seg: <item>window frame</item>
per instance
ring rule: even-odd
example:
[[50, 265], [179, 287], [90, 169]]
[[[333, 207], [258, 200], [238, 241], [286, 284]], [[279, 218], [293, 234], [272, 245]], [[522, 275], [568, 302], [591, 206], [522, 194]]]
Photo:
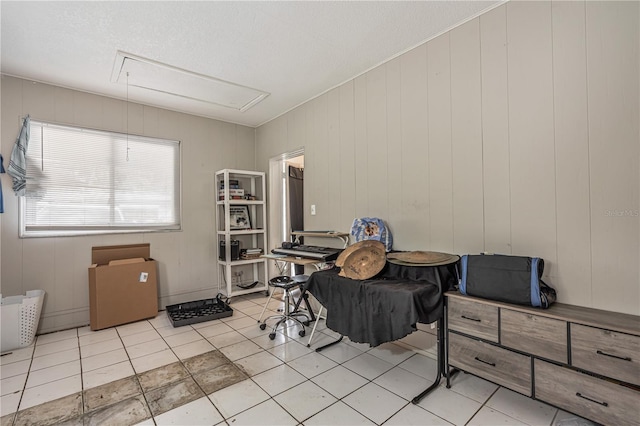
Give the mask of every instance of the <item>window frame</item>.
[[[55, 126], [61, 128], [69, 128], [74, 131], [104, 134], [112, 137], [123, 138], [128, 141], [132, 139], [139, 143], [148, 140], [154, 140], [175, 144], [177, 159], [174, 158], [174, 166], [177, 170], [176, 196], [174, 202], [176, 209], [175, 223], [170, 225], [164, 224], [99, 225], [91, 226], [59, 226], [55, 225], [45, 226], [30, 225], [33, 229], [28, 229], [27, 220], [27, 196], [20, 196], [18, 202], [18, 216], [19, 238], [67, 237], [78, 236], [122, 234], [169, 232], [182, 231], [182, 201], [183, 195], [182, 186], [182, 140], [132, 134], [68, 124], [62, 124], [49, 121], [31, 119], [31, 124], [38, 126]], [[109, 166], [112, 170], [118, 165], [109, 160]], [[112, 209], [117, 210], [117, 206], [111, 205]]]

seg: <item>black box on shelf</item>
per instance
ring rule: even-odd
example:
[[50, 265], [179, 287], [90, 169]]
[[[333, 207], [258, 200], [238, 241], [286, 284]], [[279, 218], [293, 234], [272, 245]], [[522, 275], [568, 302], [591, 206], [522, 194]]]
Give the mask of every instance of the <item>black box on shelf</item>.
[[[239, 241], [234, 240], [230, 242], [231, 254], [231, 260], [240, 260], [240, 250]], [[219, 259], [224, 261], [226, 258], [226, 244], [224, 240], [219, 241]]]

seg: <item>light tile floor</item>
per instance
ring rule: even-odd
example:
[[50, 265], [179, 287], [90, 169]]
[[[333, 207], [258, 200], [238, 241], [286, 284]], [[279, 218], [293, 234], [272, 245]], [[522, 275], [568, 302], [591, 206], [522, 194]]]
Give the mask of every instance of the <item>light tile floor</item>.
[[[267, 298], [260, 293], [232, 299], [233, 317], [174, 328], [163, 311], [154, 319], [94, 332], [85, 327], [38, 336], [33, 345], [0, 357], [0, 426], [29, 424], [44, 425], [50, 424], [231, 425], [570, 425], [594, 425], [588, 421], [462, 372], [454, 377], [452, 388], [446, 389], [444, 382], [415, 406], [410, 400], [432, 383], [436, 373], [436, 361], [410, 347], [425, 342], [416, 332], [397, 343], [387, 343], [375, 348], [351, 342], [346, 338], [340, 343], [317, 353], [313, 349], [338, 337], [320, 321], [311, 348], [307, 347], [309, 328], [306, 337], [299, 337], [297, 325], [278, 330], [275, 340], [268, 339], [269, 329], [260, 330], [256, 321]], [[281, 301], [271, 300], [267, 314], [273, 314], [281, 305]]]

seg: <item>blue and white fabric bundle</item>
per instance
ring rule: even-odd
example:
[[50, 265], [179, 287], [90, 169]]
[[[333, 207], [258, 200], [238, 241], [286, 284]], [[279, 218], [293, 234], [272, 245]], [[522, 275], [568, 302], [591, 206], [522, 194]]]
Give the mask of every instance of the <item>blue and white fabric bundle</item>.
[[365, 217], [354, 219], [351, 230], [351, 234], [354, 238], [356, 242], [367, 240], [372, 240], [379, 241], [384, 244], [386, 251], [387, 252], [391, 251], [393, 242], [392, 234], [382, 219], [376, 218]]
[[17, 196], [24, 196], [26, 191], [26, 171], [27, 167], [26, 162], [26, 157], [28, 145], [30, 137], [30, 117], [28, 114], [24, 121], [18, 137], [13, 148], [7, 170], [7, 172], [13, 179], [13, 190]]

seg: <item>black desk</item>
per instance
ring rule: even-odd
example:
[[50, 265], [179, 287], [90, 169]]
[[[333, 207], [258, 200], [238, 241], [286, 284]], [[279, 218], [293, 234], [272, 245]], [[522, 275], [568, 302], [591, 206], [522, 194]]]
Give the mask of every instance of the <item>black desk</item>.
[[439, 266], [402, 266], [388, 262], [382, 272], [372, 279], [364, 280], [355, 280], [338, 276], [339, 268], [316, 272], [311, 275], [305, 286], [327, 310], [326, 319], [327, 327], [358, 343], [368, 343], [372, 346], [399, 339], [417, 330], [416, 323], [430, 323], [438, 321], [438, 377], [431, 387], [413, 400], [415, 404], [439, 383], [443, 373], [444, 329], [442, 322], [444, 307], [444, 293], [453, 289], [457, 281], [455, 263]]

